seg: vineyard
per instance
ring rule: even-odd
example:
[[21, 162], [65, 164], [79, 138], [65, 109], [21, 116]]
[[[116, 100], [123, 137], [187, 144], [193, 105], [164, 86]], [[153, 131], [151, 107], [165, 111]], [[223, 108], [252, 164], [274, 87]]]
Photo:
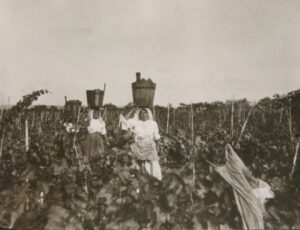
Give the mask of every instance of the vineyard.
[[[297, 126], [292, 118], [290, 101], [284, 96], [275, 95], [271, 98], [264, 98], [254, 105], [246, 100], [210, 103], [182, 104], [176, 108], [155, 106], [154, 112], [162, 137], [159, 143], [159, 154], [164, 180], [159, 181], [141, 173], [133, 167], [126, 133], [118, 128], [119, 114], [127, 112], [131, 109], [130, 105], [120, 108], [110, 104], [105, 105], [104, 118], [107, 124], [108, 138], [105, 154], [89, 164], [84, 153], [84, 145], [87, 134], [88, 116], [86, 107], [70, 120], [73, 126], [66, 130], [64, 111], [55, 107], [34, 109], [28, 109], [31, 104], [48, 91], [40, 90], [26, 96], [12, 108], [1, 112], [0, 193], [0, 227], [7, 229], [44, 229], [48, 230], [73, 229], [105, 229], [109, 230], [128, 229], [242, 229], [242, 223], [235, 202], [232, 189], [214, 170], [207, 161], [220, 165], [224, 163], [224, 146], [229, 142], [255, 176], [270, 184], [276, 197], [266, 203], [265, 229], [300, 229], [300, 192], [298, 186], [300, 179], [298, 163], [292, 176], [293, 159], [295, 154]], [[24, 137], [28, 129], [28, 138]]]

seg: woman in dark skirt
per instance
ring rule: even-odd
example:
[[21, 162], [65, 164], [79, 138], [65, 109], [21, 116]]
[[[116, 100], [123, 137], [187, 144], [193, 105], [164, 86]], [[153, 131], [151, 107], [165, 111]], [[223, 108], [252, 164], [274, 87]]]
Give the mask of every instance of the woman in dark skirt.
[[100, 112], [97, 108], [97, 110], [91, 110], [89, 116], [90, 114], [90, 122], [88, 127], [88, 131], [89, 135], [87, 136], [85, 148], [85, 153], [92, 168], [93, 168], [92, 164], [96, 162], [99, 157], [103, 154], [105, 150], [106, 130], [105, 122], [101, 119]]

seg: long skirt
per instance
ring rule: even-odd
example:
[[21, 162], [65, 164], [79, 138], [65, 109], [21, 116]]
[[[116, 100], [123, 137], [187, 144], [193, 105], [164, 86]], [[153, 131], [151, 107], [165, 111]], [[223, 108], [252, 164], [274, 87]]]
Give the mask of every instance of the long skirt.
[[131, 152], [134, 158], [138, 161], [142, 163], [141, 166], [143, 170], [144, 168], [148, 175], [152, 176], [158, 180], [162, 180], [162, 175], [161, 168], [159, 162], [159, 156], [158, 158], [155, 142], [152, 140], [147, 139], [145, 140], [141, 140], [131, 144]]
[[155, 160], [151, 161], [146, 161], [144, 164], [144, 166], [148, 174], [159, 180], [162, 180], [162, 176], [161, 167], [158, 160]]
[[89, 134], [87, 137], [85, 145], [85, 154], [90, 164], [91, 168], [93, 168], [93, 166], [103, 154], [105, 150], [105, 148], [104, 139], [102, 135], [98, 133], [92, 133], [94, 134]]

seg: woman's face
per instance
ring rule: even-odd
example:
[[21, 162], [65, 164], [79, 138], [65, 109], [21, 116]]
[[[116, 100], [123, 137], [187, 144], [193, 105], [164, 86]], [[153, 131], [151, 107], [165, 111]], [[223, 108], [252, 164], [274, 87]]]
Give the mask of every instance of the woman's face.
[[100, 115], [99, 110], [98, 112], [97, 110], [93, 112], [93, 117], [94, 119], [98, 119]]
[[149, 119], [149, 115], [147, 111], [143, 110], [141, 110], [139, 114], [139, 119], [143, 121], [145, 121]]

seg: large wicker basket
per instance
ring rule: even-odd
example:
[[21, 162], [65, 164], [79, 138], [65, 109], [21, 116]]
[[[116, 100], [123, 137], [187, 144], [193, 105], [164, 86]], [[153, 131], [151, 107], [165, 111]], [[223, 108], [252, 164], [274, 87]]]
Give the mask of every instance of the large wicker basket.
[[96, 89], [94, 90], [88, 90], [86, 91], [87, 97], [87, 103], [89, 107], [93, 109], [97, 108], [101, 108], [99, 107], [103, 106], [104, 90]]
[[136, 73], [136, 82], [132, 83], [132, 87], [133, 101], [134, 105], [141, 107], [152, 107], [153, 105], [155, 92], [156, 84], [150, 79], [144, 80], [146, 79], [141, 79], [140, 74], [141, 73]]

